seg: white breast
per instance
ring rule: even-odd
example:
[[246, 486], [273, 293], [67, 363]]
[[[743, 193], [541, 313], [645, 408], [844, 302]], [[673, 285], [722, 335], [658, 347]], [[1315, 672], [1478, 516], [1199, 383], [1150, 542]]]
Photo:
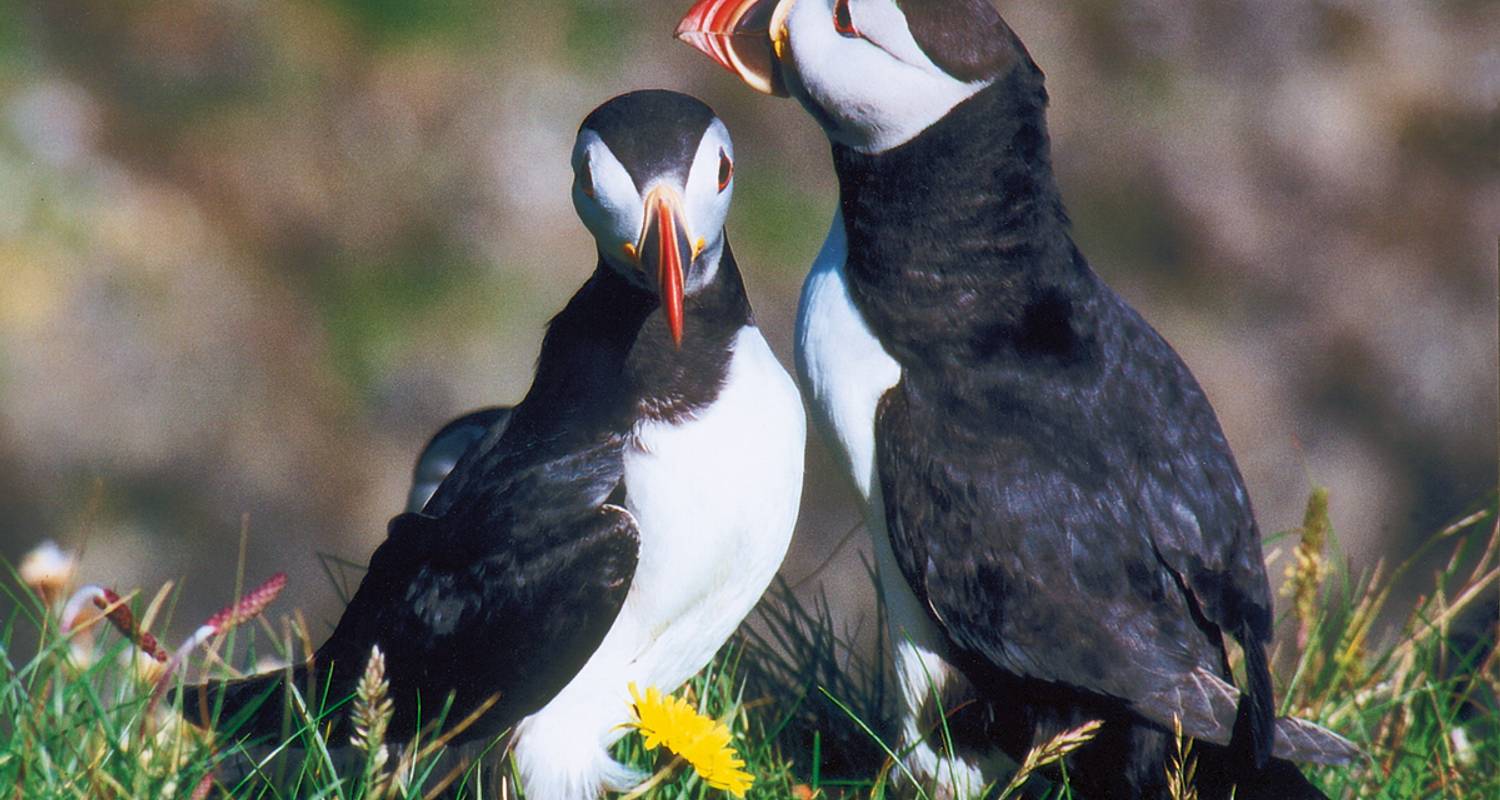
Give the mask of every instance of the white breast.
[[756, 328], [747, 326], [738, 335], [725, 384], [718, 399], [689, 422], [640, 424], [625, 457], [627, 504], [642, 530], [641, 556], [627, 608], [639, 621], [653, 627], [644, 643], [652, 648], [660, 687], [676, 686], [703, 666], [758, 600], [784, 558], [800, 502], [805, 444], [805, 416], [797, 389]]
[[837, 454], [863, 497], [869, 501], [874, 477], [874, 422], [877, 404], [885, 392], [897, 383], [902, 373], [899, 365], [884, 349], [869, 328], [849, 294], [844, 269], [847, 252], [847, 240], [841, 212], [836, 216], [824, 245], [804, 283], [797, 320], [797, 371], [816, 423]]
[[624, 456], [626, 503], [640, 529], [640, 556], [629, 595], [613, 627], [583, 669], [547, 706], [519, 724], [516, 750], [530, 799], [581, 800], [596, 797], [600, 788], [623, 790], [636, 778], [609, 757], [606, 749], [623, 734], [618, 726], [629, 718], [627, 684], [673, 691], [707, 664], [760, 598], [786, 555], [800, 503], [805, 445], [805, 416], [797, 389], [756, 328], [747, 325], [736, 337], [725, 383], [717, 400], [688, 420], [639, 423]]
[[841, 213], [836, 216], [826, 242], [804, 284], [797, 322], [797, 372], [813, 418], [866, 502], [866, 519], [874, 552], [892, 645], [892, 659], [902, 700], [900, 720], [906, 767], [925, 781], [935, 781], [943, 790], [938, 796], [973, 797], [994, 777], [986, 774], [977, 763], [945, 759], [922, 738], [923, 722], [919, 710], [934, 691], [963, 678], [948, 662], [948, 642], [906, 582], [895, 559], [885, 523], [885, 513], [875, 465], [875, 417], [879, 399], [901, 379], [901, 368], [875, 337], [850, 296], [846, 280], [847, 238]]

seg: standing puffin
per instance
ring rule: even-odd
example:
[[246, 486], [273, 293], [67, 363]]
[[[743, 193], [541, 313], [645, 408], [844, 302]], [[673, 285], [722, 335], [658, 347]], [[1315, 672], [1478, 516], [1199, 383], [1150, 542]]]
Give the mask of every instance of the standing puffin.
[[[1092, 270], [1074, 244], [1050, 162], [1042, 72], [987, 0], [702, 0], [685, 17], [677, 34], [763, 92], [796, 98], [827, 132], [840, 188], [840, 210], [803, 290], [797, 330], [799, 376], [814, 417], [866, 500], [904, 699], [902, 727], [910, 770], [948, 796], [976, 796], [990, 778], [989, 747], [1019, 760], [1031, 746], [1090, 719], [1105, 720], [1100, 735], [1066, 761], [1073, 788], [1091, 797], [1160, 797], [1176, 719], [1199, 744], [1199, 790], [1204, 797], [1280, 795], [1321, 796], [1286, 759], [1334, 763], [1354, 756], [1350, 743], [1303, 720], [1276, 719], [1265, 649], [1272, 635], [1272, 610], [1260, 539], [1241, 476], [1207, 398], [1177, 353]], [[964, 757], [943, 758], [934, 698], [952, 710], [966, 693], [987, 700], [948, 725]], [[1226, 635], [1243, 647], [1248, 679], [1242, 692], [1228, 667]]]
[[[757, 329], [744, 285], [723, 230], [733, 188], [733, 148], [726, 127], [704, 103], [678, 93], [643, 90], [610, 100], [584, 120], [573, 154], [575, 208], [598, 244], [598, 267], [547, 329], [533, 385], [508, 418], [470, 446], [421, 512], [397, 516], [331, 637], [295, 677], [335, 701], [350, 696], [373, 645], [383, 650], [395, 709], [389, 736], [401, 742], [451, 700], [448, 721], [460, 720], [494, 697], [496, 702], [459, 740], [491, 737], [511, 727], [526, 796], [535, 800], [592, 800], [604, 790], [625, 790], [641, 778], [608, 754], [630, 716], [629, 683], [672, 691], [707, 664], [762, 594], [783, 559], [793, 530], [802, 486], [805, 420], [799, 393]], [[272, 694], [283, 678], [270, 675], [189, 690], [185, 708], [212, 707], [224, 690], [223, 726], [249, 715], [237, 734], [260, 735], [281, 729], [281, 702], [276, 697], [252, 712], [239, 710]]]

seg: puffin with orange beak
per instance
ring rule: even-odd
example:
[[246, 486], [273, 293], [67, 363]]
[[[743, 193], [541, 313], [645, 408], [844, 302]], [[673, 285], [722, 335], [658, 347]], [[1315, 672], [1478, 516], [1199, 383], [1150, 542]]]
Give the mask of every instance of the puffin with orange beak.
[[[1001, 754], [1019, 761], [1034, 746], [1091, 719], [1105, 722], [1097, 737], [1065, 760], [1072, 791], [1090, 797], [1163, 797], [1175, 725], [1196, 742], [1199, 797], [1322, 797], [1291, 762], [1342, 763], [1358, 753], [1348, 741], [1307, 721], [1277, 717], [1266, 653], [1272, 634], [1272, 606], [1259, 533], [1243, 480], [1209, 401], [1184, 362], [1155, 330], [1095, 273], [1072, 240], [1069, 220], [1052, 172], [1043, 73], [988, 0], [701, 0], [684, 17], [677, 35], [764, 93], [796, 98], [829, 138], [841, 199], [827, 240], [804, 285], [797, 328], [797, 372], [813, 417], [865, 499], [904, 706], [901, 723], [906, 769], [948, 799], [978, 796], [1005, 770]], [[1245, 653], [1243, 689], [1228, 666], [1230, 639]]]
[[[383, 651], [394, 711], [387, 738], [401, 743], [445, 711], [448, 725], [477, 714], [455, 741], [489, 738], [510, 730], [526, 796], [535, 800], [594, 800], [604, 790], [627, 791], [644, 777], [615, 762], [608, 751], [631, 718], [630, 684], [672, 692], [707, 664], [759, 599], [783, 560], [798, 515], [806, 423], [799, 393], [760, 333], [724, 229], [734, 182], [734, 149], [723, 122], [701, 101], [670, 91], [643, 91], [616, 97], [587, 116], [572, 154], [574, 206], [598, 246], [594, 273], [547, 328], [532, 388], [514, 409], [479, 412], [440, 434], [422, 460], [442, 474], [446, 453], [462, 453], [430, 497], [413, 498], [421, 510], [396, 517], [331, 637], [293, 677], [305, 697], [338, 703], [351, 695], [374, 646]], [[237, 736], [270, 737], [282, 730], [281, 673], [187, 690], [186, 712]], [[349, 723], [335, 711], [340, 729], [331, 740], [347, 735]]]

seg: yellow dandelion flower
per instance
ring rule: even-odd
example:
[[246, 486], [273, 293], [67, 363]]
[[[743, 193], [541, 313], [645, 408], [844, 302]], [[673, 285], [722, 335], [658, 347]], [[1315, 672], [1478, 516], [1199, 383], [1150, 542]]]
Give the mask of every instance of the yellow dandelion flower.
[[688, 762], [710, 787], [723, 790], [740, 799], [753, 783], [753, 777], [744, 770], [745, 763], [731, 746], [731, 733], [723, 723], [698, 713], [686, 700], [670, 695], [665, 695], [655, 688], [648, 688], [643, 696], [634, 682], [629, 685], [634, 719], [627, 725], [640, 731], [648, 751], [663, 746]]

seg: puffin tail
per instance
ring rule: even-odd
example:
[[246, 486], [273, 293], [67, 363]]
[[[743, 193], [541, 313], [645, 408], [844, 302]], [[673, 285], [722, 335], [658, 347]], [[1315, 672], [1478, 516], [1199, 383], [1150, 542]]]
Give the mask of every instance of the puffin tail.
[[[1233, 733], [1222, 764], [1218, 789], [1233, 787], [1233, 796], [1238, 800], [1327, 800], [1327, 796], [1307, 779], [1294, 762], [1308, 762], [1324, 765], [1341, 765], [1353, 760], [1361, 753], [1354, 744], [1340, 735], [1309, 721], [1290, 717], [1276, 718], [1272, 684], [1264, 643], [1247, 623], [1241, 627], [1237, 635], [1244, 651], [1248, 687], [1241, 696]], [[1208, 796], [1218, 796], [1218, 792], [1210, 791]]]
[[1273, 688], [1264, 643], [1248, 622], [1242, 624], [1236, 636], [1245, 654], [1245, 668], [1248, 686], [1241, 695], [1230, 747], [1237, 761], [1236, 767], [1242, 774], [1251, 775], [1266, 769], [1271, 761], [1277, 734]]
[[1329, 800], [1328, 796], [1309, 781], [1294, 763], [1280, 759], [1274, 759], [1252, 777], [1238, 781], [1233, 793], [1234, 800]]
[[[288, 673], [283, 670], [256, 675], [241, 679], [186, 686], [181, 691], [183, 717], [195, 725], [241, 739], [256, 739], [263, 740], [290, 735], [298, 728], [298, 715], [288, 705], [288, 695], [285, 689]], [[291, 673], [294, 686], [307, 686], [308, 667], [299, 665]]]
[[1284, 717], [1276, 721], [1275, 757], [1289, 761], [1310, 763], [1327, 766], [1338, 766], [1348, 764], [1364, 754], [1353, 742], [1338, 734], [1311, 721], [1292, 717]]

